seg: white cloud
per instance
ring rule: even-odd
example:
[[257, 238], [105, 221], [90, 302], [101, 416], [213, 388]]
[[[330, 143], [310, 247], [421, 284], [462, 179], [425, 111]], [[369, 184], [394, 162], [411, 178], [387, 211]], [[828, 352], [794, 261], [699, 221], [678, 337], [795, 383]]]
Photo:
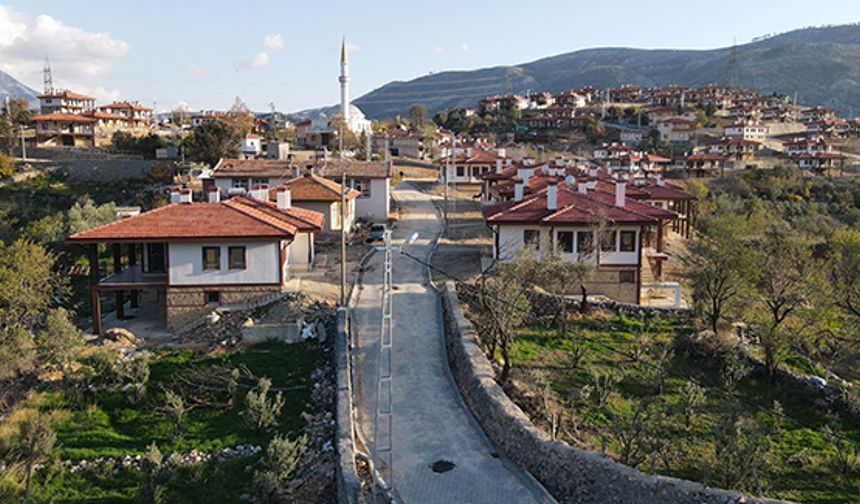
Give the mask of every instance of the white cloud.
[[459, 45], [460, 50], [464, 53], [467, 53], [471, 51], [471, 48], [469, 44], [464, 42]]
[[437, 56], [442, 54], [445, 52], [445, 48], [442, 46], [434, 46], [431, 52], [433, 56]]
[[284, 48], [285, 44], [281, 34], [267, 34], [264, 38], [263, 47], [268, 49], [279, 50]]
[[56, 87], [71, 89], [82, 94], [94, 97], [99, 102], [106, 102], [106, 103], [118, 101], [122, 98], [122, 94], [119, 88], [107, 88], [101, 85], [93, 86], [89, 86], [81, 82], [61, 80], [58, 84], [55, 80]]
[[204, 77], [208, 75], [208, 73], [206, 70], [195, 64], [191, 64], [190, 66], [189, 64], [189, 71], [193, 76], [198, 77]]
[[105, 32], [90, 32], [80, 28], [68, 25], [48, 15], [39, 15], [32, 21], [26, 16], [8, 7], [0, 6], [0, 69], [29, 82], [38, 83], [46, 55], [50, 60], [55, 81], [72, 80], [102, 75], [113, 67], [116, 62], [125, 57], [129, 49], [129, 45]]
[[256, 69], [266, 67], [269, 63], [269, 56], [266, 51], [262, 51], [253, 56], [252, 58], [241, 63], [239, 67], [247, 69]]

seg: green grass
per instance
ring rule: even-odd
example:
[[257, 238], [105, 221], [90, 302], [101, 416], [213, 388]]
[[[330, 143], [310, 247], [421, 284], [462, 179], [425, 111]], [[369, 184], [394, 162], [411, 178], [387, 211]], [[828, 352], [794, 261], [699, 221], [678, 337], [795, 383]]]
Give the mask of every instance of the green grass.
[[[152, 364], [146, 398], [133, 406], [122, 392], [97, 392], [92, 406], [77, 410], [68, 409], [55, 427], [59, 445], [58, 456], [64, 460], [93, 459], [143, 453], [149, 444], [156, 443], [165, 455], [195, 449], [208, 452], [239, 444], [255, 444], [265, 447], [271, 437], [278, 433], [292, 438], [300, 435], [305, 423], [300, 413], [312, 410], [311, 397], [312, 383], [310, 376], [319, 356], [318, 344], [313, 341], [290, 345], [264, 343], [219, 358], [198, 360], [189, 352], [168, 352], [160, 354]], [[173, 440], [171, 423], [161, 411], [163, 400], [162, 385], [169, 385], [176, 374], [191, 368], [222, 364], [245, 365], [257, 376], [267, 376], [272, 380], [273, 388], [284, 388], [286, 403], [279, 420], [279, 426], [270, 433], [258, 434], [246, 424], [243, 414], [245, 389], [240, 389], [237, 401], [232, 410], [206, 408], [196, 409], [187, 415], [185, 435], [179, 440]], [[61, 472], [40, 490], [40, 498], [61, 503], [105, 502], [133, 502], [142, 477], [137, 471], [120, 470], [105, 474]], [[171, 502], [237, 502], [239, 494], [249, 491], [251, 472], [244, 469], [256, 459], [235, 460], [222, 467], [213, 463], [191, 473], [173, 475]], [[41, 396], [41, 409], [69, 408], [64, 397], [56, 392]], [[215, 501], [211, 500], [213, 495], [224, 496]], [[199, 485], [188, 485], [192, 480], [198, 480]]]
[[[615, 316], [609, 318], [592, 317], [574, 322], [572, 329], [584, 331], [588, 339], [589, 352], [585, 362], [577, 370], [571, 367], [568, 355], [572, 346], [570, 339], [558, 337], [554, 328], [537, 325], [521, 329], [512, 348], [514, 375], [528, 381], [530, 369], [542, 369], [548, 371], [553, 391], [580, 415], [584, 426], [577, 438], [595, 449], [599, 449], [601, 433], [609, 423], [603, 412], [588, 407], [578, 398], [580, 388], [592, 382], [592, 372], [611, 370], [625, 374], [609, 402], [609, 409], [629, 409], [635, 400], [655, 395], [655, 391], [635, 370], [637, 365], [625, 356], [632, 353], [641, 324], [639, 320]], [[845, 503], [860, 501], [860, 475], [839, 476], [829, 463], [834, 447], [823, 438], [819, 430], [826, 420], [823, 408], [793, 395], [789, 391], [748, 376], [741, 383], [736, 393], [744, 415], [758, 418], [763, 422], [774, 422], [768, 412], [776, 399], [781, 403], [785, 415], [798, 422], [780, 421], [778, 431], [770, 436], [771, 449], [762, 479], [766, 496], [804, 502]], [[658, 467], [658, 473], [701, 481], [705, 470], [705, 463], [714, 458], [713, 427], [728, 407], [728, 399], [720, 389], [720, 365], [712, 359], [705, 359], [676, 348], [661, 399], [670, 414], [662, 425], [660, 436], [674, 444], [688, 443], [687, 455], [674, 459], [669, 468]], [[678, 403], [681, 389], [691, 379], [708, 388], [707, 399], [689, 430], [685, 429], [680, 414], [671, 414]], [[684, 321], [670, 320], [653, 320], [647, 335], [659, 344], [670, 345], [681, 335], [689, 334], [692, 329]], [[842, 418], [842, 436], [860, 445], [860, 427], [856, 419]], [[807, 361], [794, 360], [793, 367], [815, 368]], [[618, 446], [610, 437], [607, 450], [617, 455]], [[647, 469], [647, 462], [640, 468]]]

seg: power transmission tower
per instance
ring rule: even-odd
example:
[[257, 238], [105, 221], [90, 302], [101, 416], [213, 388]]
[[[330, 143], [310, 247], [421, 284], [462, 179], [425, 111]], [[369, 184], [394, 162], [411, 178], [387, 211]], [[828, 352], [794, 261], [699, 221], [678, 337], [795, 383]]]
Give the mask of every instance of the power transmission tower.
[[728, 86], [731, 88], [735, 88], [740, 87], [740, 72], [737, 48], [736, 38], [733, 38], [733, 43], [731, 49], [729, 63], [727, 71], [727, 76]]
[[53, 93], [54, 88], [52, 78], [52, 73], [48, 57], [46, 55], [45, 60], [45, 64], [43, 70], [43, 75], [44, 93], [49, 94]]

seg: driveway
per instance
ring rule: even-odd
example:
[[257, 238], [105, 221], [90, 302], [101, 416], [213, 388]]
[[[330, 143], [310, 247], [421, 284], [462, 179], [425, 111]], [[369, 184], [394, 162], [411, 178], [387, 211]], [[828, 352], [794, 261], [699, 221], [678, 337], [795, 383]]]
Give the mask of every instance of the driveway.
[[[555, 502], [533, 478], [503, 458], [499, 457], [462, 401], [451, 376], [446, 357], [440, 299], [428, 282], [425, 266], [395, 252], [393, 267], [393, 333], [391, 402], [392, 406], [391, 453], [394, 489], [404, 503], [550, 503]], [[369, 263], [352, 313], [353, 329], [356, 343], [354, 373], [358, 426], [373, 449], [374, 424], [377, 396], [377, 380], [381, 311], [382, 253], [376, 253]], [[394, 195], [401, 205], [401, 222], [394, 234], [395, 245], [401, 243], [406, 236], [416, 230], [420, 237], [408, 250], [415, 257], [426, 258], [441, 226], [430, 195], [419, 191], [407, 181], [394, 190]], [[445, 472], [434, 472], [430, 466], [437, 461], [451, 462], [455, 466]]]

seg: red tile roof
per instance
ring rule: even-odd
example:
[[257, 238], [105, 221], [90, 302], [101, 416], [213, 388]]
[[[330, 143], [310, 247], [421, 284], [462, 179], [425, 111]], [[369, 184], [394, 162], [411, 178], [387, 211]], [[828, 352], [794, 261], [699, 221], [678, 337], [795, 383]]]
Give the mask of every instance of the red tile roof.
[[92, 97], [66, 90], [64, 91], [59, 91], [51, 93], [39, 95], [38, 97], [39, 99], [48, 98], [63, 98], [75, 100], [96, 100]]
[[57, 113], [39, 115], [32, 117], [32, 121], [39, 122], [55, 121], [68, 122], [91, 123], [96, 122], [96, 119], [92, 117], [76, 114]]
[[[337, 183], [319, 176], [308, 173], [303, 176], [295, 178], [278, 187], [269, 189], [270, 199], [274, 201], [279, 188], [286, 187], [290, 189], [291, 197], [292, 201], [313, 201], [336, 202], [341, 200], [341, 186]], [[347, 188], [346, 194], [346, 198], [350, 200], [354, 199], [360, 195], [359, 191]]]
[[249, 160], [231, 159], [220, 159], [212, 171], [212, 177], [266, 177], [287, 179], [292, 177], [292, 169], [287, 161], [267, 159], [253, 159]]
[[589, 190], [585, 195], [560, 183], [557, 187], [557, 210], [547, 210], [547, 188], [542, 189], [534, 195], [519, 202], [506, 202], [486, 207], [482, 211], [485, 219], [489, 224], [512, 223], [557, 224], [595, 224], [604, 217], [612, 224], [655, 224], [658, 219], [670, 219], [678, 217], [676, 213], [626, 198], [624, 207], [615, 206], [615, 194], [600, 190]]
[[116, 102], [111, 104], [99, 107], [101, 109], [126, 109], [144, 111], [152, 111], [152, 109], [148, 108], [136, 103], [124, 102]]
[[176, 203], [72, 235], [67, 239], [72, 242], [85, 243], [120, 241], [133, 241], [215, 239], [254, 238], [289, 238], [302, 231], [320, 231], [325, 216], [317, 212], [295, 208], [280, 210], [274, 204], [241, 196], [237, 196], [227, 201], [216, 203]]

